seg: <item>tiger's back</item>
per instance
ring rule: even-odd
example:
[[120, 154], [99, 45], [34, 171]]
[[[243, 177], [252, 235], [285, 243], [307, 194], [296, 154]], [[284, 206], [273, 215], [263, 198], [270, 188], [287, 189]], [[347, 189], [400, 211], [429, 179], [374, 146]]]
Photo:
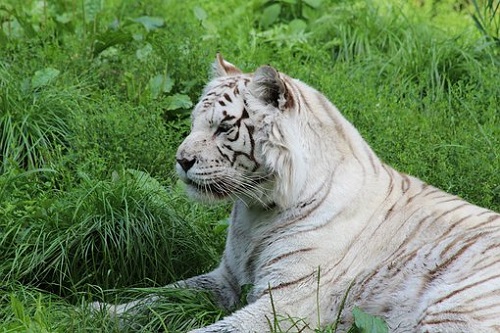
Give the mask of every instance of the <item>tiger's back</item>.
[[[400, 179], [402, 183], [400, 197], [388, 210], [383, 219], [384, 227], [389, 227], [392, 222], [394, 227], [384, 231], [386, 235], [378, 235], [377, 230], [372, 235], [371, 244], [363, 244], [372, 249], [381, 243], [390, 241], [392, 245], [389, 256], [360, 278], [353, 288], [351, 298], [352, 302], [372, 313], [382, 316], [394, 332], [487, 332], [500, 331], [500, 215], [494, 212], [471, 204], [413, 178], [400, 174], [394, 179]], [[405, 184], [409, 184], [408, 190], [404, 190]]]

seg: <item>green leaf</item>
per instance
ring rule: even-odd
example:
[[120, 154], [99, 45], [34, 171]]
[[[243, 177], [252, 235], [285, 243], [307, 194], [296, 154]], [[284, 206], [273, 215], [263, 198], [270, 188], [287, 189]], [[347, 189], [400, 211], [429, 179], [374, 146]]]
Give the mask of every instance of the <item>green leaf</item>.
[[306, 29], [307, 28], [307, 24], [304, 20], [298, 19], [293, 19], [289, 24], [290, 33], [293, 34], [299, 34], [303, 33]]
[[159, 74], [150, 78], [149, 83], [149, 89], [150, 87], [151, 95], [152, 99], [157, 99], [160, 94], [162, 93], [166, 93], [170, 92], [173, 87], [174, 83], [174, 81], [170, 76], [161, 74]]
[[374, 316], [366, 313], [358, 307], [353, 308], [353, 313], [355, 324], [358, 329], [360, 333], [388, 333], [388, 328], [385, 322], [379, 317]]
[[17, 15], [17, 12], [14, 11], [14, 15], [27, 36], [30, 38], [35, 38], [37, 35], [37, 33], [28, 19], [28, 17], [24, 16]]
[[225, 218], [218, 221], [213, 230], [214, 233], [219, 234], [225, 234], [227, 231], [228, 226], [229, 228], [229, 218]]
[[159, 28], [163, 26], [164, 25], [164, 21], [162, 18], [158, 17], [145, 16], [141, 16], [141, 17], [134, 19], [133, 20], [134, 22], [142, 24], [144, 27], [148, 32]]
[[152, 177], [151, 176], [151, 175], [146, 172], [134, 169], [127, 169], [126, 171], [134, 177], [138, 182], [138, 183], [142, 189], [146, 192], [147, 192], [165, 191], [165, 189], [159, 182], [159, 181]]
[[60, 73], [60, 71], [56, 69], [49, 67], [44, 69], [36, 71], [34, 75], [31, 80], [31, 85], [34, 89], [42, 87], [47, 85], [57, 77]]
[[56, 17], [55, 17], [57, 22], [64, 24], [70, 23], [73, 18], [73, 17], [72, 13], [66, 12], [60, 15], [56, 15]]
[[314, 19], [316, 17], [321, 15], [320, 11], [313, 8], [309, 6], [303, 6], [302, 9], [302, 17], [307, 20], [310, 21]]
[[199, 21], [204, 21], [207, 17], [208, 16], [205, 10], [202, 8], [198, 6], [197, 6], [193, 8], [194, 14]]
[[126, 44], [132, 40], [132, 35], [127, 32], [119, 30], [115, 31], [109, 29], [104, 32], [97, 35], [94, 42], [93, 56], [95, 57], [105, 50], [112, 46], [122, 44]]
[[169, 110], [186, 109], [191, 108], [193, 104], [189, 97], [189, 96], [182, 94], [174, 94], [176, 95], [168, 96], [166, 99], [166, 109]]
[[151, 54], [153, 50], [153, 48], [151, 44], [147, 43], [141, 48], [140, 48], [136, 51], [136, 55], [137, 59], [143, 62], [147, 60], [147, 59]]
[[94, 22], [98, 14], [101, 12], [103, 4], [104, 3], [99, 0], [84, 0], [83, 3], [83, 7], [84, 13], [85, 23], [90, 23]]
[[277, 19], [278, 18], [281, 11], [281, 5], [279, 4], [274, 4], [265, 8], [263, 12], [262, 16], [260, 20], [260, 23], [262, 27], [266, 28], [273, 24]]
[[4, 31], [0, 29], [0, 48], [2, 45], [6, 45], [8, 43], [9, 39], [5, 32]]
[[315, 8], [315, 9], [320, 7], [322, 3], [322, 0], [303, 0], [306, 4], [313, 8]]
[[21, 323], [25, 324], [29, 324], [30, 320], [28, 316], [26, 315], [24, 306], [18, 298], [17, 298], [13, 295], [11, 295], [10, 299], [11, 307], [12, 311], [13, 311], [15, 316]]

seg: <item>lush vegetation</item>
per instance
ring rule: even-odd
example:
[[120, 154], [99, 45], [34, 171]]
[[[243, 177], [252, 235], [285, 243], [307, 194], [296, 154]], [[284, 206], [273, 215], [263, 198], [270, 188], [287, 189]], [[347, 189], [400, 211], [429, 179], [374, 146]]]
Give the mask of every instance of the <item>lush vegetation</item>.
[[[175, 149], [189, 129], [189, 113], [209, 75], [209, 67], [217, 51], [245, 70], [251, 71], [261, 64], [269, 64], [320, 89], [340, 108], [387, 163], [478, 204], [500, 212], [500, 12], [498, 0], [392, 1], [363, 0], [199, 1], [55, 0], [3, 1], [0, 7], [0, 331], [45, 332], [119, 331], [117, 324], [102, 314], [92, 315], [87, 304], [96, 300], [121, 301], [154, 292], [163, 293], [165, 299], [135, 324], [134, 331], [182, 331], [212, 322], [225, 314], [215, 308], [207, 295], [185, 291], [149, 289], [214, 268], [223, 247], [228, 207], [204, 207], [187, 200], [173, 173]], [[358, 313], [359, 325], [364, 317]]]

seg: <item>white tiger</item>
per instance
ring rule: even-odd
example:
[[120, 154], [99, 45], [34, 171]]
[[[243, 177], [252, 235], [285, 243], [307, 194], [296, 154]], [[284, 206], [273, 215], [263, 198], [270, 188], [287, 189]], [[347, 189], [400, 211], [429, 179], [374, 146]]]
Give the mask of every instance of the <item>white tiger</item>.
[[[192, 332], [270, 332], [275, 318], [290, 318], [279, 323], [282, 330], [306, 332], [332, 324], [340, 313], [338, 331], [345, 332], [352, 323], [351, 309], [356, 306], [385, 320], [391, 332], [500, 332], [500, 214], [475, 206], [412, 177], [398, 172], [382, 163], [358, 132], [322, 94], [303, 83], [267, 66], [260, 67], [254, 74], [245, 74], [218, 55], [214, 67], [215, 77], [206, 87], [192, 114], [192, 131], [177, 150], [177, 171], [192, 196], [205, 201], [229, 199], [234, 201], [226, 246], [220, 265], [212, 272], [183, 281], [178, 285], [211, 290], [221, 306], [231, 310], [238, 302], [244, 285], [254, 286], [247, 298], [249, 304], [218, 322]], [[153, 302], [154, 298], [107, 308], [110, 312], [119, 314], [141, 304]]]

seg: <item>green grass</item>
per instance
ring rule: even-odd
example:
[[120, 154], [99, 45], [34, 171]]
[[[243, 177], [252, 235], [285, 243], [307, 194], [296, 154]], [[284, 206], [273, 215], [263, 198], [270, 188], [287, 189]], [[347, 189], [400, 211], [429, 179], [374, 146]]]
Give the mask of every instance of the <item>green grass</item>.
[[153, 292], [165, 295], [164, 300], [136, 322], [135, 330], [145, 332], [161, 330], [175, 332], [209, 324], [224, 315], [205, 294], [154, 289], [170, 282], [213, 269], [222, 250], [229, 207], [206, 207], [188, 201], [173, 172], [175, 151], [189, 129], [189, 113], [209, 75], [209, 67], [217, 51], [246, 71], [267, 63], [318, 88], [333, 101], [387, 163], [477, 204], [500, 212], [500, 79], [498, 72], [500, 61], [498, 1], [370, 1], [225, 1], [162, 1], [88, 0], [24, 1], [6, 0], [0, 8], [0, 332], [118, 332], [118, 325], [103, 314], [92, 315], [86, 304], [94, 300], [123, 301]]

